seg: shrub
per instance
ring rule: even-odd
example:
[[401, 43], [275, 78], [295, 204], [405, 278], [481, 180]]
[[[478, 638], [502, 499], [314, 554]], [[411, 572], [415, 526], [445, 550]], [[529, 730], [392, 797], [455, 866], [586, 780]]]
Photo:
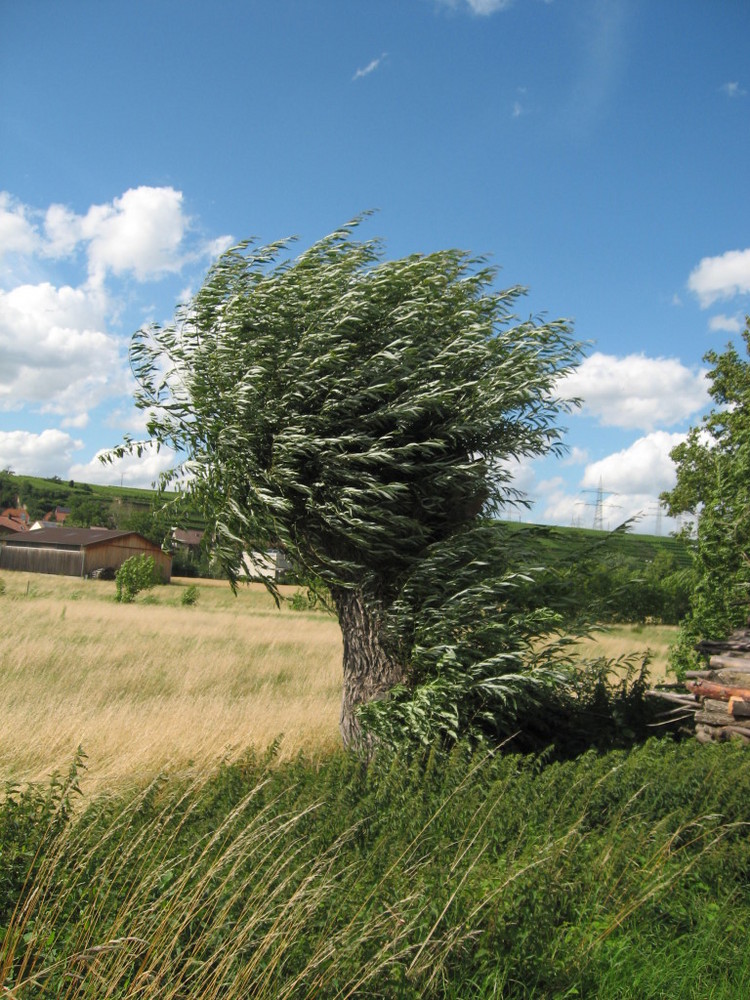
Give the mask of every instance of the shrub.
[[139, 592], [153, 588], [156, 581], [154, 557], [145, 554], [131, 557], [121, 565], [116, 574], [116, 601], [124, 603], [132, 603]]
[[181, 604], [184, 606], [193, 606], [197, 603], [199, 595], [198, 587], [195, 585], [189, 585], [183, 592], [181, 596]]

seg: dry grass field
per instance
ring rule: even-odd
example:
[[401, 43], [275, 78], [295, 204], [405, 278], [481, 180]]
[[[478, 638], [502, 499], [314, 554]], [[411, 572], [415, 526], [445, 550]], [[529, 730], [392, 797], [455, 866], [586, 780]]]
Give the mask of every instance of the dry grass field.
[[[206, 770], [220, 758], [233, 756], [251, 745], [261, 749], [281, 737], [280, 756], [290, 756], [303, 749], [314, 755], [338, 744], [341, 642], [337, 622], [325, 613], [278, 609], [261, 585], [242, 587], [235, 598], [226, 582], [197, 581], [199, 597], [195, 607], [180, 604], [185, 588], [196, 581], [176, 580], [127, 606], [114, 602], [115, 583], [8, 572], [2, 575], [6, 590], [0, 598], [0, 680], [4, 713], [0, 730], [0, 782], [44, 779], [52, 770], [65, 770], [80, 744], [88, 756], [87, 786], [109, 788], [142, 781], [163, 770]], [[663, 675], [672, 629], [619, 627], [586, 647], [584, 656], [612, 656], [649, 647], [655, 654], [652, 675]]]
[[322, 750], [338, 742], [341, 642], [337, 623], [327, 614], [278, 609], [262, 586], [243, 587], [235, 598], [227, 584], [200, 580], [197, 605], [182, 607], [180, 598], [191, 581], [175, 581], [167, 587], [158, 587], [132, 605], [114, 602], [115, 583], [19, 573], [4, 573], [5, 593], [0, 599], [0, 676], [4, 708], [0, 739], [0, 780], [22, 781], [45, 777], [52, 769], [66, 769], [80, 744], [88, 756], [88, 781], [110, 787], [151, 777], [163, 769], [204, 768], [251, 745], [261, 749], [282, 736], [281, 755]]

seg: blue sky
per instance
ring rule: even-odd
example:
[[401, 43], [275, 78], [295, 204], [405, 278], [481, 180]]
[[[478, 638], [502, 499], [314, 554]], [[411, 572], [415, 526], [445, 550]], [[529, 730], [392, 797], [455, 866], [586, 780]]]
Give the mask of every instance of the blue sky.
[[102, 467], [96, 454], [143, 430], [142, 418], [134, 409], [126, 354], [130, 336], [142, 323], [170, 320], [176, 304], [198, 288], [210, 260], [233, 241], [255, 235], [262, 243], [297, 234], [299, 250], [364, 210], [376, 209], [362, 235], [382, 237], [389, 257], [456, 246], [489, 257], [499, 267], [498, 286], [521, 284], [530, 288], [519, 313], [571, 318], [589, 356], [564, 391], [584, 397], [583, 410], [566, 418], [569, 455], [520, 465], [516, 477], [534, 503], [528, 519], [548, 523], [593, 525], [599, 488], [605, 527], [640, 513], [639, 531], [674, 527], [657, 513], [656, 496], [674, 481], [669, 452], [707, 407], [702, 354], [737, 338], [750, 304], [750, 5], [744, 0], [211, 0], [5, 1], [0, 15], [0, 469], [86, 481], [149, 485], [171, 456], [164, 454]]

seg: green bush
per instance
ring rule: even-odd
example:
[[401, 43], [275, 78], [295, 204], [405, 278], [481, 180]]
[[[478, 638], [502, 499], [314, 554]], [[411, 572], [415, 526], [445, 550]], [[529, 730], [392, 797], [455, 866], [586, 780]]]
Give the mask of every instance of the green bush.
[[181, 596], [181, 604], [184, 606], [193, 606], [197, 603], [199, 596], [199, 591], [197, 585], [189, 585], [183, 592]]
[[153, 588], [156, 582], [155, 560], [152, 556], [144, 554], [136, 556], [132, 556], [123, 563], [118, 570], [115, 577], [116, 583], [116, 601], [124, 603], [132, 603], [139, 592]]

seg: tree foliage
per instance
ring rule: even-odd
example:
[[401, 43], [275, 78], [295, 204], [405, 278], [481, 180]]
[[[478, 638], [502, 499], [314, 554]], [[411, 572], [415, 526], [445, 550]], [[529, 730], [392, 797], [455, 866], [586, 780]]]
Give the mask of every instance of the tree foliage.
[[[698, 639], [723, 639], [734, 628], [747, 622], [750, 599], [750, 361], [742, 357], [735, 346], [730, 344], [723, 353], [708, 352], [704, 359], [713, 366], [709, 372], [710, 395], [716, 405], [698, 426], [691, 429], [686, 440], [672, 451], [672, 456], [677, 466], [677, 482], [673, 490], [662, 495], [671, 515], [688, 514], [692, 519], [687, 531], [694, 535], [695, 584], [689, 613], [684, 621], [675, 659], [678, 667], [689, 666], [694, 658], [692, 647]], [[749, 317], [743, 335], [746, 354], [750, 354], [750, 321]]]
[[[566, 322], [518, 321], [512, 313], [524, 289], [493, 290], [495, 272], [484, 261], [454, 249], [386, 262], [379, 242], [355, 240], [356, 221], [320, 241], [294, 260], [284, 259], [286, 242], [259, 248], [247, 242], [224, 254], [211, 269], [201, 290], [168, 327], [152, 326], [137, 333], [130, 350], [139, 406], [149, 411], [149, 434], [186, 456], [178, 471], [215, 533], [219, 556], [230, 575], [236, 573], [243, 547], [281, 545], [293, 559], [298, 573], [328, 594], [338, 614], [344, 641], [344, 700], [341, 726], [346, 742], [359, 741], [356, 705], [383, 697], [396, 682], [412, 684], [424, 667], [414, 665], [423, 609], [431, 606], [424, 570], [457, 561], [459, 578], [479, 569], [485, 539], [479, 518], [524, 500], [512, 482], [511, 460], [561, 449], [560, 414], [570, 405], [556, 394], [557, 381], [577, 363], [581, 354]], [[496, 672], [518, 672], [517, 657], [501, 663], [476, 636], [481, 659]]]

